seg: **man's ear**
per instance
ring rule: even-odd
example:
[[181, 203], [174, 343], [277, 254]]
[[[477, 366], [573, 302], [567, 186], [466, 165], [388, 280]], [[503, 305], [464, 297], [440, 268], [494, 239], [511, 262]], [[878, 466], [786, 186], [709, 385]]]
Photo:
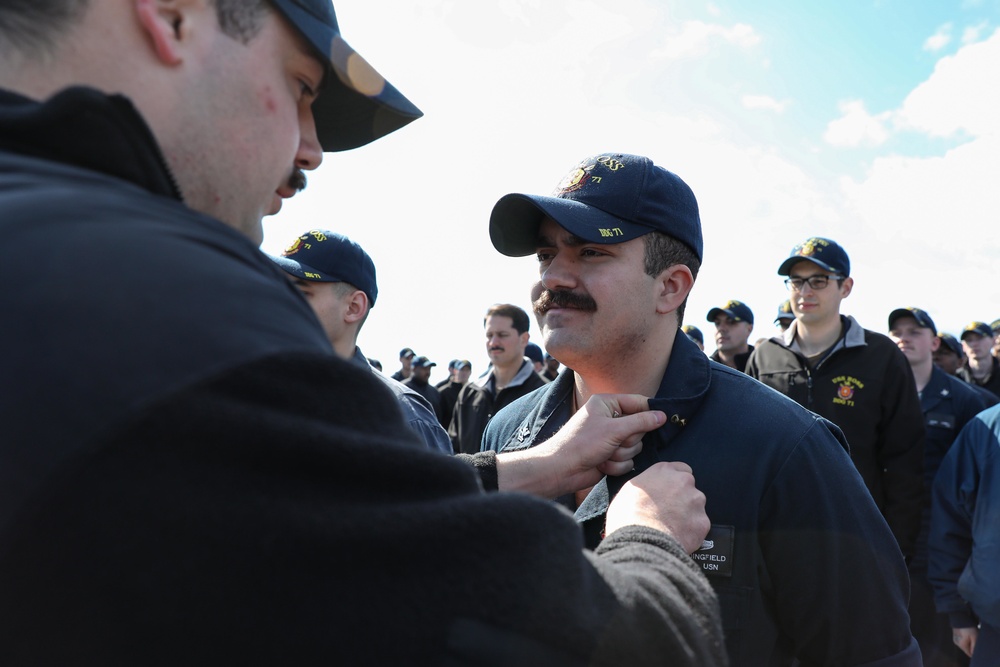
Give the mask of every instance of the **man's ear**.
[[846, 277], [842, 286], [841, 289], [842, 298], [845, 298], [849, 296], [852, 290], [854, 282], [852, 277]]
[[694, 278], [690, 270], [687, 266], [679, 264], [669, 267], [659, 274], [656, 285], [659, 292], [657, 296], [656, 312], [664, 314], [676, 311], [685, 301], [694, 283]]
[[157, 58], [166, 65], [174, 66], [182, 62], [182, 42], [189, 37], [190, 10], [194, 8], [191, 2], [184, 0], [133, 0], [137, 19], [148, 39]]
[[367, 314], [369, 309], [369, 303], [367, 295], [362, 290], [355, 290], [350, 296], [344, 316], [345, 323], [352, 324], [363, 320]]

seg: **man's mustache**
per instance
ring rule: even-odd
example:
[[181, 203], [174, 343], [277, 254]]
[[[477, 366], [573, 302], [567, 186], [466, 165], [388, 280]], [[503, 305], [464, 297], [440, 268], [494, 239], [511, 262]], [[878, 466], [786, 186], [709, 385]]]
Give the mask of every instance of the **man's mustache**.
[[533, 303], [533, 310], [536, 315], [542, 315], [552, 308], [570, 308], [590, 312], [597, 311], [596, 303], [589, 295], [566, 291], [558, 291], [544, 290]]
[[301, 169], [295, 168], [289, 178], [287, 183], [290, 188], [293, 188], [296, 192], [300, 192], [306, 188], [307, 182], [306, 176]]

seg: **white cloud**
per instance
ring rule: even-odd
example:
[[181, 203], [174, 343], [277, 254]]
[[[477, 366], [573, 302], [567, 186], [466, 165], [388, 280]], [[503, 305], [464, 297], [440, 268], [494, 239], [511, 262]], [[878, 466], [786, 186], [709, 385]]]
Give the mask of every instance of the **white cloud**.
[[951, 39], [952, 23], [946, 23], [939, 27], [935, 34], [928, 38], [924, 43], [923, 48], [928, 51], [938, 51], [942, 49], [950, 43]]
[[[1000, 178], [1000, 162], [995, 158], [1000, 150], [1000, 138], [995, 136], [969, 142], [938, 156], [927, 158], [893, 156], [877, 159], [864, 179], [858, 182], [847, 180], [842, 183], [845, 202], [866, 228], [865, 241], [850, 258], [859, 267], [877, 268], [884, 275], [896, 274], [899, 279], [891, 283], [893, 298], [899, 303], [912, 303], [928, 310], [943, 330], [955, 332], [955, 327], [968, 320], [993, 318], [1000, 290], [996, 277], [1000, 271], [1000, 238], [994, 232], [1000, 197], [995, 185]], [[949, 284], [974, 285], [975, 295], [972, 299], [957, 298]]]
[[687, 21], [682, 24], [680, 31], [667, 37], [665, 45], [651, 53], [653, 58], [671, 60], [692, 58], [704, 55], [718, 42], [723, 42], [742, 48], [749, 48], [758, 44], [761, 39], [752, 26], [745, 24], [736, 24], [730, 27], [699, 21]]
[[744, 95], [741, 100], [742, 103], [745, 108], [755, 110], [766, 110], [773, 111], [777, 113], [783, 113], [790, 103], [788, 100], [780, 101], [766, 95]]
[[[1000, 298], [1000, 286], [995, 279], [1000, 272], [1000, 237], [994, 232], [1000, 196], [995, 184], [1000, 181], [1000, 113], [1000, 95], [994, 83], [1000, 76], [1000, 30], [986, 40], [964, 46], [956, 54], [940, 59], [931, 76], [912, 91], [898, 111], [889, 112], [896, 128], [917, 131], [933, 137], [961, 137], [964, 142], [940, 155], [929, 157], [894, 155], [876, 158], [862, 180], [843, 179], [842, 188], [846, 207], [865, 229], [867, 240], [852, 259], [859, 266], [878, 266], [881, 272], [911, 277], [893, 285], [893, 298], [900, 303], [914, 303], [930, 311], [941, 328], [952, 332], [966, 320], [996, 317], [990, 313]], [[952, 290], [938, 288], [942, 280], [977, 286], [974, 300], [956, 298]]]
[[970, 26], [966, 27], [962, 34], [961, 41], [963, 45], [971, 44], [980, 40], [981, 36], [988, 28], [988, 22], [985, 21], [974, 26]]
[[840, 147], [878, 146], [884, 143], [889, 138], [889, 131], [887, 127], [891, 114], [887, 112], [875, 115], [870, 114], [866, 109], [864, 103], [859, 100], [841, 102], [839, 106], [842, 116], [830, 122], [824, 134], [824, 140], [831, 145]]
[[983, 136], [1000, 133], [1000, 88], [995, 84], [1000, 78], [1000, 28], [986, 40], [965, 46], [953, 55], [942, 58], [929, 78], [908, 95], [896, 117], [897, 127], [921, 131], [931, 136], [950, 137], [963, 133], [972, 136]]

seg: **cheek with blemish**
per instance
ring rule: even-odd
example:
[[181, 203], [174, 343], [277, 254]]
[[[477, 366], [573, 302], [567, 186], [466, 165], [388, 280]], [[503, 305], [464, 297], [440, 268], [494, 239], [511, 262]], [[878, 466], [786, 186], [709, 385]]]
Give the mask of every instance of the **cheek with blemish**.
[[277, 103], [271, 87], [267, 86], [261, 91], [260, 96], [264, 106], [268, 113], [273, 114], [277, 111]]

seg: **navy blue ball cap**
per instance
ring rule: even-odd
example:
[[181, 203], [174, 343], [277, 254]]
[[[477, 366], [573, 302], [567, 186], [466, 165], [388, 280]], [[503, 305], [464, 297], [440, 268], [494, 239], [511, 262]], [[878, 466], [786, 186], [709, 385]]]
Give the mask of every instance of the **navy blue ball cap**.
[[750, 308], [740, 301], [730, 300], [724, 306], [712, 308], [707, 315], [707, 321], [712, 322], [721, 314], [726, 316], [736, 322], [744, 321], [753, 324], [754, 321], [753, 314]]
[[787, 276], [792, 266], [801, 261], [810, 261], [825, 270], [846, 277], [850, 276], [850, 262], [847, 254], [840, 245], [829, 239], [818, 237], [811, 237], [793, 248], [789, 256], [780, 266], [777, 274]]
[[529, 195], [516, 193], [505, 195], [494, 206], [490, 220], [490, 235], [494, 246], [502, 254], [515, 257], [532, 255], [537, 247], [539, 226], [547, 216], [576, 237], [590, 243], [613, 244], [625, 242], [655, 231], [662, 232], [686, 244], [701, 261], [703, 248], [702, 232], [697, 202], [691, 189], [678, 176], [656, 165], [647, 157], [617, 153], [606, 153], [589, 157], [579, 162], [557, 186], [551, 196]]
[[964, 353], [961, 343], [952, 335], [947, 333], [943, 333], [938, 336], [942, 345], [959, 357], [962, 357]]
[[968, 334], [972, 333], [987, 337], [993, 337], [993, 332], [990, 326], [984, 322], [974, 321], [964, 327], [960, 336], [960, 340], [964, 340]]
[[787, 300], [779, 305], [777, 315], [773, 323], [776, 324], [784, 320], [794, 320], [795, 316], [791, 308], [790, 300]]
[[288, 273], [303, 280], [315, 282], [344, 282], [352, 285], [365, 293], [372, 308], [375, 304], [378, 292], [375, 267], [370, 257], [361, 246], [342, 235], [324, 230], [312, 230], [298, 238], [280, 256], [271, 258], [278, 266]]
[[540, 347], [537, 344], [529, 342], [525, 347], [524, 356], [530, 359], [534, 362], [544, 363], [544, 353]]
[[683, 333], [693, 340], [699, 343], [704, 344], [704, 338], [702, 332], [696, 327], [692, 325], [684, 325], [681, 329]]
[[990, 326], [994, 334], [1000, 334], [1000, 319], [997, 319], [990, 323]]
[[924, 310], [913, 307], [899, 308], [894, 310], [889, 314], [888, 321], [888, 328], [891, 330], [898, 319], [902, 317], [911, 317], [916, 321], [919, 327], [929, 329], [936, 337], [937, 333], [936, 326], [931, 318]]
[[362, 146], [398, 129], [423, 115], [421, 111], [399, 92], [345, 41], [341, 35], [331, 0], [271, 0], [272, 3], [318, 53], [329, 68], [319, 92], [319, 96], [312, 106], [319, 141], [324, 151], [342, 151]]
[[416, 368], [428, 368], [433, 367], [437, 365], [436, 363], [432, 362], [425, 356], [420, 356], [413, 359], [412, 366]]

